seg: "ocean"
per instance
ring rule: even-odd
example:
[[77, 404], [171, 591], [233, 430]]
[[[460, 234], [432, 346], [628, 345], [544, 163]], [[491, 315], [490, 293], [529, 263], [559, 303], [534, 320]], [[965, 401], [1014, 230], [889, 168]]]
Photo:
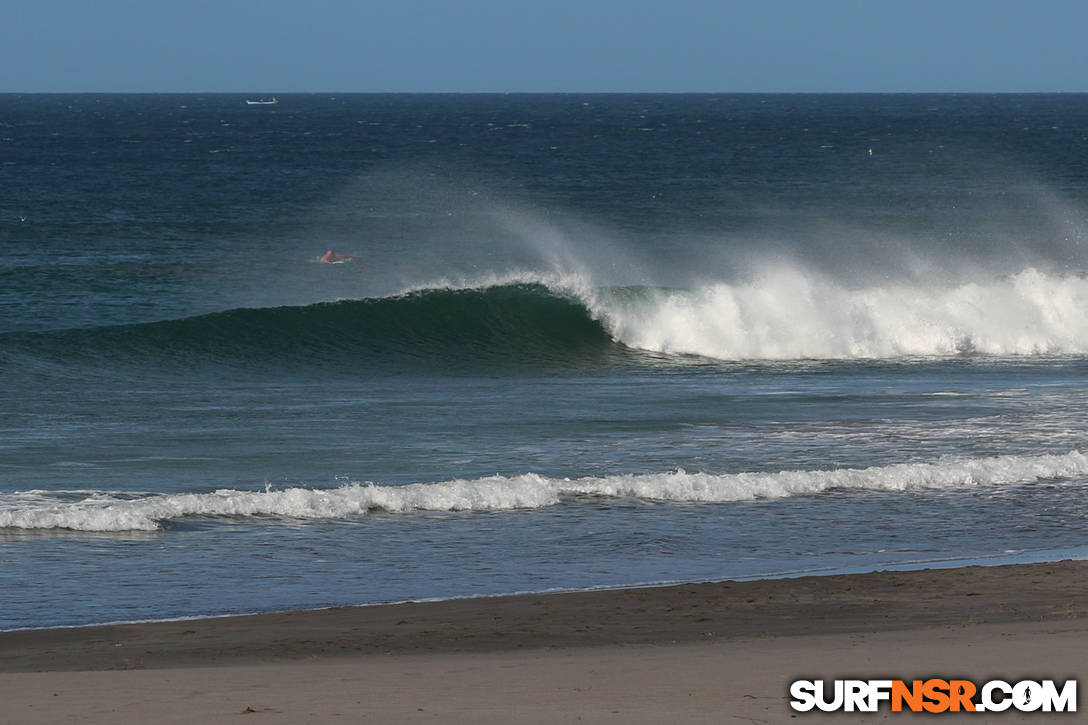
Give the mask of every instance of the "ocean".
[[[7, 95], [0, 99], [0, 630], [531, 592], [1085, 556], [1088, 507], [1088, 249], [1088, 95], [282, 95], [275, 105], [251, 106], [239, 95]], [[315, 261], [329, 249], [354, 257], [333, 265]]]

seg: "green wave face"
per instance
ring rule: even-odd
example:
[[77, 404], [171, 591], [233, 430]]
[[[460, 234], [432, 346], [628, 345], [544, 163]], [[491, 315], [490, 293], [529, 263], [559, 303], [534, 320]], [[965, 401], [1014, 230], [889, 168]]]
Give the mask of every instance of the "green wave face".
[[35, 333], [11, 333], [0, 337], [6, 359], [25, 365], [103, 364], [107, 366], [154, 365], [244, 365], [248, 368], [323, 368], [414, 367], [471, 368], [478, 366], [531, 366], [584, 365], [622, 354], [622, 346], [615, 344], [584, 302], [571, 295], [534, 283], [501, 285], [477, 289], [430, 289], [384, 298], [317, 303], [309, 306], [233, 310], [185, 319], [142, 324]]

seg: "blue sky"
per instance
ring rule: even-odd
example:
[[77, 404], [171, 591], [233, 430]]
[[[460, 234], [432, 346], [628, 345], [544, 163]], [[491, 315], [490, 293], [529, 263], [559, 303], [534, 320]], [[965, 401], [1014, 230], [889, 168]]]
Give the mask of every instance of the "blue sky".
[[228, 92], [251, 93], [322, 92], [765, 92], [1088, 91], [1088, 2], [1081, 0], [562, 0], [527, 2], [517, 0], [190, 0], [166, 3], [150, 0], [35, 0], [9, 3], [0, 26], [0, 92]]

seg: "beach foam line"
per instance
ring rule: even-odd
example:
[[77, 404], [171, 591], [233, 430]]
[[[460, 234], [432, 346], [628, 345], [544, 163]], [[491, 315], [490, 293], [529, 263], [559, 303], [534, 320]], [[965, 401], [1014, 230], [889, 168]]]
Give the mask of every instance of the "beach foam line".
[[902, 463], [864, 468], [729, 473], [721, 474], [678, 471], [577, 478], [552, 478], [533, 473], [392, 486], [354, 482], [328, 489], [294, 487], [281, 490], [249, 491], [225, 489], [209, 493], [162, 494], [133, 497], [129, 494], [88, 491], [84, 499], [72, 501], [70, 491], [63, 498], [38, 491], [0, 494], [0, 528], [25, 529], [63, 529], [100, 532], [160, 529], [165, 522], [191, 517], [279, 517], [295, 519], [340, 519], [365, 515], [371, 512], [408, 513], [415, 511], [493, 511], [544, 508], [564, 501], [574, 503], [581, 497], [634, 498], [663, 502], [722, 503], [818, 494], [831, 489], [897, 491], [1020, 484], [1041, 480], [1069, 478], [1088, 475], [1088, 457], [1077, 450], [1065, 454], [1029, 456], [1009, 455], [980, 458], [943, 458], [934, 462]]

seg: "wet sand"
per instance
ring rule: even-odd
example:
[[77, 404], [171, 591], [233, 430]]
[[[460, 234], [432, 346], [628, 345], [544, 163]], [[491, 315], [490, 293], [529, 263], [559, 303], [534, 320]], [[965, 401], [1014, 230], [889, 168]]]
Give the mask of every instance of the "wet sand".
[[[957, 676], [974, 680], [1081, 677], [1088, 665], [1088, 561], [1058, 563], [879, 573], [388, 605], [145, 624], [0, 633], [0, 721], [5, 723], [266, 722], [790, 722], [793, 715], [819, 723], [843, 718], [790, 712], [787, 685], [796, 678]], [[885, 712], [873, 717], [851, 715], [852, 722], [878, 721], [893, 715]]]

